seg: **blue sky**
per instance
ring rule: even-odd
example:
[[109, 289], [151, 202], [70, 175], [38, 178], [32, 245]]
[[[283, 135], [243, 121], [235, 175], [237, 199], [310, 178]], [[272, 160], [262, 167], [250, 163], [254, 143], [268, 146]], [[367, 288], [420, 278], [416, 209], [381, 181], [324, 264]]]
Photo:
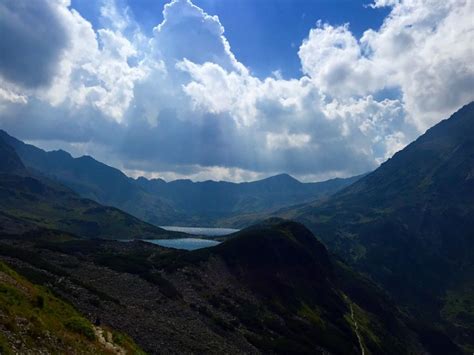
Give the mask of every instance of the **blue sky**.
[[286, 172], [304, 181], [318, 181], [335, 177], [345, 177], [370, 171], [432, 126], [474, 99], [474, 44], [473, 2], [466, 0], [377, 0], [353, 1], [283, 0], [75, 0], [0, 0], [0, 128], [19, 138], [47, 149], [63, 149], [77, 156], [88, 154], [133, 176], [159, 177], [168, 180], [179, 178], [247, 181]]
[[[380, 8], [374, 9], [367, 6], [370, 0], [213, 0], [195, 0], [194, 3], [212, 15], [217, 15], [225, 28], [225, 33], [237, 58], [251, 70], [256, 76], [263, 77], [271, 75], [273, 71], [279, 70], [285, 78], [291, 77], [295, 78], [301, 76], [301, 66], [297, 53], [300, 44], [307, 36], [310, 29], [314, 27], [318, 20], [336, 25], [350, 24], [350, 28], [354, 35], [359, 38], [369, 28], [378, 29], [389, 12], [389, 8]], [[169, 1], [163, 0], [135, 0], [131, 1], [121, 0], [121, 5], [129, 8], [133, 17], [141, 26], [144, 31], [151, 34], [153, 28], [163, 20], [162, 12], [163, 6]], [[87, 0], [73, 0], [72, 5], [94, 24], [100, 27], [99, 14], [100, 3]]]

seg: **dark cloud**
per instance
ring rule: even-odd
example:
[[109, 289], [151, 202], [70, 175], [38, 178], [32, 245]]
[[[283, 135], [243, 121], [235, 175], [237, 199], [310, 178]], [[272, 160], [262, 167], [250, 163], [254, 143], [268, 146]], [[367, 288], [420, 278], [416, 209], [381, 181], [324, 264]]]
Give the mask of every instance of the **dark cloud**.
[[53, 6], [47, 0], [0, 0], [0, 75], [9, 81], [30, 88], [46, 85], [51, 81], [61, 54], [67, 43], [66, 30], [60, 20]]

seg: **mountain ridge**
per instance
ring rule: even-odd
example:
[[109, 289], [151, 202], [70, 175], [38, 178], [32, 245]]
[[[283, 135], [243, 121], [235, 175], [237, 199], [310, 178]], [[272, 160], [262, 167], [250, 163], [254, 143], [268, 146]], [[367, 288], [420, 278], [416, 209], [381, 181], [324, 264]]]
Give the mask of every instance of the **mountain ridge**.
[[166, 238], [172, 236], [182, 236], [182, 233], [169, 232], [142, 221], [116, 208], [103, 206], [89, 199], [81, 198], [69, 188], [42, 176], [32, 173], [25, 168], [15, 150], [0, 138], [0, 199], [0, 231], [7, 233], [13, 233], [20, 234], [27, 231], [42, 228], [49, 228], [62, 230], [89, 238], [110, 238], [114, 239], [147, 238]]
[[340, 255], [358, 270], [366, 273], [388, 290], [398, 302], [409, 306], [414, 313], [444, 325], [458, 342], [469, 348], [474, 348], [474, 307], [468, 304], [463, 308], [456, 307], [456, 303], [474, 296], [474, 258], [474, 102], [460, 109], [448, 119], [442, 121], [371, 173], [325, 200], [279, 211], [280, 216], [297, 220], [305, 224], [334, 252]]
[[117, 207], [139, 218], [156, 225], [216, 226], [226, 223], [226, 220], [240, 214], [274, 210], [297, 203], [308, 202], [331, 194], [357, 180], [360, 176], [343, 179], [338, 178], [316, 183], [303, 183], [288, 174], [280, 174], [256, 181], [239, 183], [220, 181], [211, 181], [195, 182], [185, 179], [167, 182], [161, 179], [131, 178], [119, 170], [102, 163], [89, 156], [74, 158], [68, 153], [61, 150], [49, 152], [23, 142], [0, 130], [0, 136], [14, 147], [23, 162], [28, 168], [68, 186], [83, 197], [92, 199], [102, 204]]

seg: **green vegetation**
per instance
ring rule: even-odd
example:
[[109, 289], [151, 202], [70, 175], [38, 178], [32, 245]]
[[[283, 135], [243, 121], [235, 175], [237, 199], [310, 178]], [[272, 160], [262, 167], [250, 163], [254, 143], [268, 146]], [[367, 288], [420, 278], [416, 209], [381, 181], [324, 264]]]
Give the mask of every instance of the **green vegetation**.
[[83, 318], [81, 317], [77, 317], [77, 316], [69, 319], [64, 322], [64, 325], [69, 329], [79, 334], [83, 335], [90, 340], [95, 340], [96, 338], [94, 331], [91, 324]]
[[127, 355], [128, 354], [139, 355], [146, 355], [146, 353], [138, 347], [130, 337], [120, 332], [114, 330], [110, 330], [106, 328], [106, 329], [112, 333], [112, 338], [114, 343], [119, 346], [126, 350]]
[[[51, 353], [90, 354], [109, 354], [109, 352], [102, 344], [97, 341], [93, 325], [76, 311], [73, 307], [58, 298], [45, 288], [32, 284], [10, 268], [4, 263], [0, 261], [0, 353], [7, 354], [15, 352], [46, 351]], [[129, 350], [131, 354], [143, 354], [130, 338], [118, 332], [113, 332], [117, 345]]]
[[[0, 315], [0, 327], [2, 335], [0, 342], [2, 349], [2, 353], [7, 353], [12, 350], [13, 339], [21, 344], [21, 348], [16, 350], [37, 349], [43, 349], [54, 352], [60, 347], [64, 349], [70, 349], [74, 352], [95, 353], [105, 353], [104, 349], [98, 344], [93, 341], [95, 337], [92, 326], [86, 319], [81, 316], [69, 305], [58, 299], [45, 289], [31, 284], [5, 265], [0, 262]], [[63, 320], [72, 320], [76, 326], [70, 327], [71, 322]]]

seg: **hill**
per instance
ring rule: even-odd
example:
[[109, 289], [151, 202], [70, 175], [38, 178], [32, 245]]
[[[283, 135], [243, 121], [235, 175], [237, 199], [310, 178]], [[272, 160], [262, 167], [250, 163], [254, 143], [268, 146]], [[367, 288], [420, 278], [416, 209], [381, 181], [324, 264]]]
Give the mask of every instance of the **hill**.
[[138, 238], [164, 238], [177, 235], [146, 223], [113, 207], [105, 207], [93, 201], [79, 197], [76, 193], [58, 183], [38, 175], [34, 175], [25, 168], [15, 151], [0, 138], [0, 160], [1, 164], [0, 175], [0, 231], [8, 233], [19, 233], [38, 228], [49, 228], [62, 230], [86, 237], [95, 238], [129, 239]]
[[163, 225], [218, 226], [232, 226], [232, 217], [243, 214], [267, 212], [294, 204], [307, 202], [330, 195], [356, 181], [361, 176], [344, 179], [334, 179], [318, 183], [302, 183], [287, 174], [282, 174], [258, 181], [243, 183], [218, 182], [214, 181], [194, 182], [190, 180], [179, 180], [167, 182], [161, 179], [129, 178], [119, 170], [106, 165], [88, 156], [74, 158], [68, 153], [60, 150], [47, 152], [32, 145], [26, 144], [0, 130], [0, 138], [13, 147], [26, 167], [62, 184], [69, 187], [82, 197], [91, 199], [101, 204], [116, 207], [157, 226]]
[[29, 233], [20, 237], [0, 236], [0, 258], [7, 259], [14, 267], [40, 282], [46, 284], [85, 314], [101, 319], [103, 323], [131, 335], [143, 349], [151, 353], [222, 353], [379, 354], [421, 353], [442, 354], [458, 354], [459, 350], [441, 333], [408, 317], [394, 306], [384, 293], [365, 278], [353, 272], [342, 262], [329, 255], [325, 247], [303, 226], [293, 222], [274, 220], [238, 232], [219, 246], [190, 252], [163, 248], [152, 244], [138, 241], [127, 243], [102, 240], [83, 240], [57, 232]]
[[332, 251], [336, 252], [358, 269], [368, 274], [387, 289], [402, 304], [409, 305], [412, 311], [433, 321], [443, 323], [456, 340], [472, 350], [474, 335], [474, 231], [474, 103], [471, 103], [434, 127], [371, 173], [324, 202], [318, 202], [282, 211], [280, 215], [301, 221], [319, 236]]

